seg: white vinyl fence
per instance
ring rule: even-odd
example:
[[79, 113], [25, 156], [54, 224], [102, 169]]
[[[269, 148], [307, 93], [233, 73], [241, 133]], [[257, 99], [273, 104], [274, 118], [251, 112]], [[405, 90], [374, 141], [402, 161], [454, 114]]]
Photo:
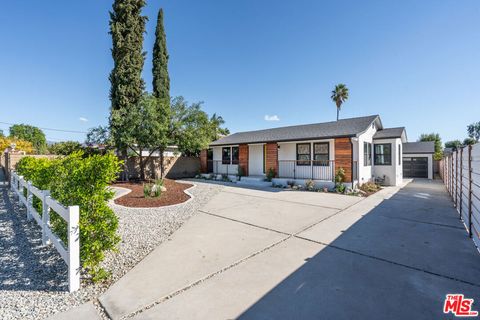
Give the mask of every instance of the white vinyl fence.
[[460, 215], [470, 236], [473, 240], [480, 251], [480, 142], [472, 146], [467, 146], [459, 149], [440, 161], [440, 173], [448, 191], [452, 198], [456, 208]]
[[[34, 219], [42, 229], [42, 243], [45, 245], [52, 243], [68, 266], [69, 291], [72, 292], [80, 289], [80, 260], [79, 256], [80, 252], [79, 229], [79, 206], [74, 206], [64, 207], [58, 202], [50, 197], [50, 192], [45, 190], [41, 190], [33, 186], [29, 181], [27, 182], [22, 176], [18, 176], [16, 172], [12, 172], [11, 177], [11, 188], [18, 197], [20, 201], [27, 209], [27, 220]], [[52, 210], [65, 220], [68, 225], [68, 244], [64, 245], [62, 240], [54, 234], [50, 228], [50, 210]], [[41, 200], [43, 205], [41, 214], [32, 206], [33, 194]]]

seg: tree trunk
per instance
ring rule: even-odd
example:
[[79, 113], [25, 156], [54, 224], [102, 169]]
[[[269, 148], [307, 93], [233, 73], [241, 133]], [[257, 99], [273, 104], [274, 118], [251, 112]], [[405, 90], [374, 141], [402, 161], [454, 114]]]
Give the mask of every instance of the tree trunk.
[[339, 109], [337, 106], [337, 122], [339, 119]]
[[145, 165], [143, 157], [143, 152], [140, 148], [139, 156], [140, 168], [140, 180], [144, 181], [145, 179]]
[[164, 177], [164, 148], [160, 148], [159, 150], [160, 154], [160, 179], [163, 179]]

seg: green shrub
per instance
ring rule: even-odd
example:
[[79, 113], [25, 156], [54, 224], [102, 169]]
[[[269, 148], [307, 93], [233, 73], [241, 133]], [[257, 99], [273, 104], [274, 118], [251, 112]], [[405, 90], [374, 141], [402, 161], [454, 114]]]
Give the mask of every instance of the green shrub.
[[310, 191], [311, 191], [315, 189], [315, 182], [311, 179], [309, 179], [305, 181], [305, 189], [306, 189]]
[[[117, 233], [118, 219], [112, 210], [107, 206], [108, 200], [113, 198], [114, 193], [106, 187], [115, 180], [120, 170], [120, 162], [116, 156], [111, 153], [103, 155], [93, 155], [85, 158], [83, 152], [76, 152], [63, 158], [51, 160], [26, 157], [19, 162], [16, 168], [18, 173], [31, 181], [34, 186], [44, 190], [50, 190], [51, 196], [65, 206], [78, 205], [80, 209], [80, 257], [82, 266], [92, 277], [94, 281], [102, 279], [109, 274], [98, 265], [104, 258], [105, 251], [115, 249], [120, 239]], [[66, 243], [67, 239], [67, 224], [62, 218], [52, 211], [50, 215], [52, 231]]]
[[160, 196], [162, 191], [161, 188], [162, 187], [164, 183], [163, 179], [159, 179], [152, 183], [145, 183], [143, 186], [143, 191], [145, 198], [154, 197], [158, 197]]
[[266, 175], [266, 180], [270, 182], [271, 182], [274, 177], [275, 179], [276, 173], [276, 172], [274, 168], [269, 168]]

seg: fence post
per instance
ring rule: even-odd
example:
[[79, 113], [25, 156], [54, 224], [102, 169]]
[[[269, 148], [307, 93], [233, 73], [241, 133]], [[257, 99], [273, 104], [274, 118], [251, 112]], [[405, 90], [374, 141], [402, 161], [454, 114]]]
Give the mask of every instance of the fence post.
[[27, 198], [26, 196], [27, 204], [26, 208], [27, 210], [27, 220], [31, 220], [32, 218], [31, 212], [31, 208], [33, 205], [33, 196], [31, 190], [32, 183], [29, 180], [27, 183]]
[[451, 187], [450, 194], [453, 199], [453, 174], [454, 170], [453, 159], [453, 154], [452, 152], [451, 159], [451, 168], [450, 183]]
[[[458, 208], [458, 148], [455, 152], [455, 207]], [[457, 210], [458, 212], [458, 209]]]
[[469, 220], [469, 228], [468, 226], [469, 234], [470, 239], [472, 236], [472, 164], [471, 166], [472, 160], [471, 153], [472, 149], [472, 145], [468, 145], [468, 166], [469, 186], [468, 200]]
[[463, 192], [463, 148], [461, 149], [460, 158], [460, 200], [459, 208], [460, 210], [460, 216], [462, 219], [462, 210], [463, 204], [462, 206]]
[[50, 240], [47, 236], [47, 232], [46, 232], [49, 227], [50, 223], [49, 207], [46, 200], [50, 195], [50, 191], [46, 190], [43, 190], [42, 193], [43, 193], [42, 206], [42, 245], [46, 245], [50, 244]]
[[68, 261], [69, 259], [68, 266], [69, 288], [69, 292], [77, 291], [80, 287], [80, 256], [79, 222], [79, 206], [69, 206], [68, 209]]

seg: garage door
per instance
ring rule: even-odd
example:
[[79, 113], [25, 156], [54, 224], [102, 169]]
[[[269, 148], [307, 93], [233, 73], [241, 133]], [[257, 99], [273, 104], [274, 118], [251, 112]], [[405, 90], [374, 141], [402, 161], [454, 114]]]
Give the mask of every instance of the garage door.
[[403, 176], [407, 178], [428, 178], [428, 157], [403, 157]]

